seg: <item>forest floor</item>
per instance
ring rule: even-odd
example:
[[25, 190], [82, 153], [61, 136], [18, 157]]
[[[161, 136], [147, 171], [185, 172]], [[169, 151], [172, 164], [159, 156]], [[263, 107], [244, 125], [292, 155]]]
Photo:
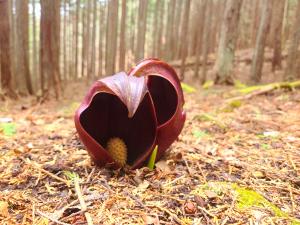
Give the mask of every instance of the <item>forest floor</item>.
[[8, 101], [1, 104], [0, 113], [0, 174], [0, 224], [86, 224], [88, 219], [89, 224], [249, 224], [300, 224], [300, 90], [291, 91], [277, 90], [245, 100], [232, 103], [227, 103], [232, 93], [236, 92], [236, 88], [216, 87], [191, 93], [185, 93], [187, 118], [183, 132], [162, 160], [156, 164], [156, 169], [150, 172], [148, 168], [131, 171], [118, 170], [114, 171], [94, 166], [79, 140], [74, 127], [73, 114], [84, 94], [83, 88], [72, 86], [66, 96], [73, 96], [59, 103], [52, 101], [39, 105], [32, 99], [22, 99], [17, 103]]

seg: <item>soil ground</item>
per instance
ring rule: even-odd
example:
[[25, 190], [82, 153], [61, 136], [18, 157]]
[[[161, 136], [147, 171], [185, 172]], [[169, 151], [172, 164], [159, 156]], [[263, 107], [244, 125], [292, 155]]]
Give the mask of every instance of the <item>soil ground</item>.
[[[79, 84], [73, 84], [66, 89], [65, 96], [71, 96], [58, 103], [53, 101], [38, 105], [34, 99], [21, 99], [17, 103], [8, 101], [1, 104], [0, 118], [11, 118], [12, 127], [0, 133], [0, 224], [91, 224], [91, 219], [93, 224], [300, 224], [300, 94], [299, 90], [290, 91], [278, 90], [234, 104], [228, 104], [228, 99], [236, 88], [215, 87], [207, 90], [200, 90], [194, 93], [185, 93], [187, 118], [183, 132], [154, 170], [143, 168], [133, 171], [120, 170], [114, 171], [94, 166], [79, 139], [74, 128], [73, 115], [86, 90]], [[81, 191], [76, 191], [75, 184], [80, 185]], [[87, 211], [81, 210], [84, 203]]]

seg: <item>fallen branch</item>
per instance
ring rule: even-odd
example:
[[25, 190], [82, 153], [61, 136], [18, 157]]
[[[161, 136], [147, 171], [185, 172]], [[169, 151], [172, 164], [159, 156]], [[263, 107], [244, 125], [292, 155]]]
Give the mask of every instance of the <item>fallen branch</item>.
[[290, 82], [286, 82], [274, 83], [260, 86], [243, 88], [244, 89], [239, 90], [240, 93], [247, 93], [247, 94], [231, 98], [227, 100], [229, 102], [242, 100], [246, 100], [258, 95], [266, 94], [267, 93], [277, 89], [294, 89], [300, 87], [300, 80], [298, 81]]

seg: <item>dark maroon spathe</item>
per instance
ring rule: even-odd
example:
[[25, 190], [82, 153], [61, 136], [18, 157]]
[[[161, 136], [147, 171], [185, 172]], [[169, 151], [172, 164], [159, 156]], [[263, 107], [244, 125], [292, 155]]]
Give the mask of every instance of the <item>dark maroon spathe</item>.
[[116, 168], [119, 166], [111, 157], [105, 148], [107, 141], [113, 137], [118, 137], [122, 139], [127, 146], [128, 152], [127, 164], [133, 169], [143, 166], [148, 159], [155, 146], [158, 145], [158, 152], [156, 160], [159, 160], [163, 154], [176, 139], [182, 130], [185, 119], [185, 114], [183, 110], [184, 99], [181, 87], [180, 82], [174, 69], [164, 62], [157, 59], [147, 59], [142, 61], [127, 74], [123, 72], [99, 80], [94, 83], [76, 112], [75, 117], [75, 125], [80, 138], [86, 147], [93, 160], [100, 166], [111, 164]]

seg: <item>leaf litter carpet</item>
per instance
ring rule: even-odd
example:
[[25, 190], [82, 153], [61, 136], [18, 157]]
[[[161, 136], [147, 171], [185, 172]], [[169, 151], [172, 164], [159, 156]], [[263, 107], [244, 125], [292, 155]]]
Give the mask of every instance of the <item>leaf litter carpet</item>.
[[[78, 139], [73, 122], [73, 114], [81, 98], [41, 104], [32, 104], [32, 99], [22, 99], [18, 102], [1, 102], [0, 117], [3, 121], [0, 134], [0, 224], [164, 224], [300, 224], [300, 92], [279, 90], [229, 105], [227, 100], [230, 89], [220, 88], [185, 94], [187, 119], [184, 129], [177, 142], [173, 144], [170, 150], [151, 172], [148, 168], [131, 171], [124, 169], [113, 171], [106, 168], [99, 168], [94, 166], [83, 146]], [[7, 119], [11, 120], [9, 129], [3, 125]]]

